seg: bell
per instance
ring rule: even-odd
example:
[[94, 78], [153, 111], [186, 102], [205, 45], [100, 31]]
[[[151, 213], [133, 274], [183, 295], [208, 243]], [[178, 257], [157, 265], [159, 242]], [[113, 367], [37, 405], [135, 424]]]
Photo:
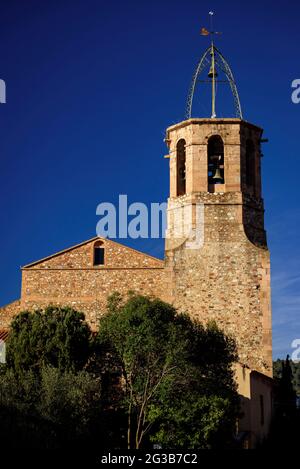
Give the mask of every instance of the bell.
[[214, 72], [214, 69], [212, 65], [211, 64], [208, 75], [209, 78], [213, 78], [213, 74], [216, 78], [218, 75], [218, 74], [216, 70]]
[[221, 175], [220, 169], [218, 166], [213, 177], [211, 178], [215, 181], [217, 180], [222, 181], [223, 179]]

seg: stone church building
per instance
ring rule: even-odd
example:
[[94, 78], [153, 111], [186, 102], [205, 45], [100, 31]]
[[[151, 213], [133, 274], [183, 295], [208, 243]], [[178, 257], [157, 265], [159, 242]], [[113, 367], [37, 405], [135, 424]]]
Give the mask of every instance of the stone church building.
[[114, 291], [126, 294], [129, 290], [158, 297], [173, 304], [179, 311], [186, 312], [203, 322], [214, 319], [221, 328], [236, 338], [239, 354], [239, 362], [235, 369], [244, 415], [239, 424], [238, 433], [245, 447], [253, 447], [267, 435], [272, 413], [272, 364], [270, 278], [270, 261], [264, 226], [264, 210], [261, 185], [261, 155], [262, 129], [238, 117], [221, 119], [214, 116], [210, 118], [189, 118], [167, 129], [165, 141], [167, 145], [170, 173], [170, 193], [168, 201], [167, 228], [164, 261], [109, 240], [96, 237], [22, 267], [22, 285], [20, 299], [0, 309], [0, 329], [7, 330], [13, 317], [20, 311], [40, 308], [49, 304], [68, 305], [84, 312], [92, 328], [96, 331], [100, 317], [105, 311], [107, 296]]

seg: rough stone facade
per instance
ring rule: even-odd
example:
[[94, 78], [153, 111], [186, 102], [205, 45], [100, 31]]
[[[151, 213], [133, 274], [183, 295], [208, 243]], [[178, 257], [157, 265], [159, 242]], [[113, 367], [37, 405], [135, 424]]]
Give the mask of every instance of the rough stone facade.
[[[166, 140], [170, 155], [170, 197], [168, 201], [168, 223], [165, 262], [108, 240], [103, 240], [105, 255], [104, 265], [95, 266], [93, 260], [96, 238], [24, 267], [22, 271], [22, 291], [20, 301], [0, 309], [0, 327], [7, 327], [13, 316], [21, 310], [39, 308], [49, 304], [68, 305], [84, 312], [92, 328], [96, 330], [100, 316], [105, 312], [107, 296], [115, 290], [125, 294], [130, 290], [140, 293], [155, 296], [172, 303], [181, 311], [185, 311], [204, 322], [214, 319], [228, 333], [232, 334], [237, 340], [240, 361], [252, 369], [268, 375], [272, 374], [270, 285], [270, 264], [264, 227], [264, 209], [261, 197], [260, 150], [261, 129], [238, 119], [191, 119], [168, 128]], [[224, 146], [224, 183], [212, 185], [208, 183], [208, 140], [215, 135], [221, 136]], [[177, 144], [180, 139], [185, 139], [185, 194], [177, 196]], [[254, 145], [254, 183], [250, 185], [247, 176], [248, 166], [246, 149], [249, 139]]]
[[109, 240], [102, 240], [102, 245], [105, 251], [105, 265], [93, 266], [93, 251], [95, 242], [99, 242], [99, 238], [95, 238], [80, 245], [41, 261], [27, 266], [22, 269], [22, 284], [21, 309], [32, 309], [52, 303], [58, 305], [69, 305], [85, 313], [88, 321], [93, 329], [97, 328], [100, 316], [105, 312], [108, 295], [115, 291], [126, 295], [130, 290], [138, 293], [162, 297], [165, 283], [165, 273], [163, 261], [144, 254]]
[[20, 300], [17, 300], [7, 305], [0, 308], [0, 328], [9, 328], [9, 326], [12, 320], [20, 311]]
[[22, 268], [22, 282], [21, 299], [10, 304], [0, 309], [0, 327], [8, 327], [13, 317], [21, 311], [41, 308], [50, 304], [57, 305], [68, 305], [85, 313], [87, 320], [93, 329], [97, 329], [100, 316], [106, 311], [107, 298], [112, 292], [117, 291], [124, 295], [131, 291], [143, 294], [163, 298], [167, 298], [165, 289], [167, 272], [164, 268], [163, 261], [117, 243], [110, 240], [102, 240], [105, 259], [104, 265], [94, 266], [94, 245], [100, 241], [97, 237], [29, 265]]
[[[170, 197], [168, 203], [168, 230], [166, 244], [166, 266], [171, 273], [169, 289], [175, 306], [202, 321], [215, 320], [228, 333], [232, 334], [237, 340], [240, 361], [250, 367], [268, 375], [272, 374], [271, 323], [270, 288], [270, 264], [264, 227], [264, 213], [261, 195], [260, 164], [260, 142], [262, 130], [239, 119], [190, 119], [167, 129], [167, 140], [170, 153]], [[221, 136], [224, 146], [224, 183], [212, 186], [208, 182], [208, 139], [215, 135]], [[186, 194], [178, 196], [176, 192], [177, 178], [177, 144], [182, 138], [185, 142], [186, 154], [185, 176], [186, 180]], [[253, 160], [253, 186], [246, 186], [246, 142], [251, 139], [255, 152]]]

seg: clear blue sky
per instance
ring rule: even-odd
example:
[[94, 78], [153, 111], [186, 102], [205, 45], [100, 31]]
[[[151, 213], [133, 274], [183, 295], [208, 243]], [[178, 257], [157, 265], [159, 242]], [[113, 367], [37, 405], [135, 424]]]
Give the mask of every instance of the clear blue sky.
[[[208, 43], [199, 33], [200, 27], [208, 25], [208, 10], [216, 10], [215, 27], [224, 33], [217, 43], [233, 69], [238, 86], [245, 119], [263, 127], [270, 142], [264, 146], [263, 171], [263, 188], [266, 211], [266, 225], [272, 260], [274, 358], [292, 352], [291, 341], [300, 336], [300, 304], [299, 181], [299, 128], [300, 106], [291, 103], [291, 81], [299, 77], [300, 5], [298, 1], [201, 1], [191, 0], [113, 1], [91, 0], [0, 0], [0, 77], [7, 83], [7, 104], [0, 106], [0, 192], [1, 226], [0, 305], [20, 297], [20, 266], [94, 236], [97, 219], [95, 212], [97, 204], [104, 201], [116, 202], [119, 194], [128, 194], [129, 202], [163, 202], [168, 196], [168, 161], [163, 159], [166, 149], [163, 139], [166, 127], [184, 118], [186, 96], [195, 65]], [[157, 256], [163, 256], [163, 240], [129, 240], [128, 244]]]

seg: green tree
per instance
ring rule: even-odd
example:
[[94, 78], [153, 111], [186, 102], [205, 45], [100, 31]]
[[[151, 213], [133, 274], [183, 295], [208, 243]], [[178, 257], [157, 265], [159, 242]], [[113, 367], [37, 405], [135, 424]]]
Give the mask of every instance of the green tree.
[[59, 369], [48, 366], [42, 369], [41, 377], [40, 398], [37, 407], [38, 412], [41, 417], [55, 425], [64, 432], [68, 432], [69, 435], [79, 435], [84, 434], [87, 430], [90, 422], [100, 416], [101, 404], [100, 400], [101, 394], [100, 378], [95, 379], [94, 377], [84, 370], [75, 373], [71, 371], [60, 371]]
[[91, 435], [92, 428], [102, 413], [100, 387], [101, 375], [89, 372], [89, 360], [93, 351], [91, 345], [91, 332], [82, 314], [70, 308], [49, 306], [44, 311], [22, 312], [13, 321], [7, 346], [7, 364], [0, 369], [0, 416], [9, 428], [4, 435], [16, 435], [20, 445], [45, 447], [58, 446], [73, 442], [84, 435]]
[[[296, 362], [289, 360], [289, 365], [291, 369], [292, 373], [292, 381], [293, 387], [298, 397], [300, 397], [300, 361]], [[282, 378], [283, 374], [283, 369], [285, 368], [285, 364], [284, 360], [280, 359], [277, 359], [277, 360], [273, 362], [273, 367], [274, 377], [280, 380]]]
[[84, 370], [76, 372], [72, 371], [64, 371], [48, 366], [42, 368], [39, 375], [30, 371], [17, 375], [9, 368], [0, 372], [0, 415], [1, 423], [0, 436], [8, 441], [9, 445], [17, 445], [25, 447], [63, 447], [74, 444], [77, 440], [93, 438], [91, 430], [94, 424], [100, 420], [101, 410], [100, 378], [96, 379]]
[[32, 312], [26, 311], [21, 313], [13, 320], [7, 344], [7, 362], [8, 366], [18, 373], [23, 373], [29, 370], [38, 371], [43, 366], [49, 365], [64, 370], [80, 370], [86, 363], [90, 353], [90, 342], [91, 332], [88, 325], [85, 321], [84, 314], [76, 311], [68, 307], [62, 307], [48, 306], [43, 310], [39, 310]]
[[281, 376], [279, 380], [278, 391], [278, 399], [283, 415], [293, 415], [296, 410], [296, 393], [293, 384], [293, 375], [290, 358], [287, 354], [286, 360], [282, 362], [282, 367]]
[[295, 448], [298, 443], [298, 439], [300, 419], [300, 410], [296, 407], [297, 374], [299, 363], [292, 362], [287, 355], [286, 360], [277, 359], [273, 364], [275, 382], [274, 391], [274, 406], [275, 410], [271, 433], [268, 444], [269, 446], [277, 449], [279, 446], [286, 451]]
[[109, 359], [120, 371], [124, 405], [127, 415], [127, 444], [129, 448], [139, 448], [146, 438], [169, 447], [209, 448], [231, 440], [238, 411], [238, 400], [231, 366], [236, 359], [236, 350], [234, 340], [226, 336], [212, 323], [206, 327], [192, 320], [186, 315], [178, 314], [172, 306], [159, 300], [140, 296], [132, 296], [125, 304], [119, 294], [114, 294], [109, 301], [107, 314], [100, 320], [99, 343]]

